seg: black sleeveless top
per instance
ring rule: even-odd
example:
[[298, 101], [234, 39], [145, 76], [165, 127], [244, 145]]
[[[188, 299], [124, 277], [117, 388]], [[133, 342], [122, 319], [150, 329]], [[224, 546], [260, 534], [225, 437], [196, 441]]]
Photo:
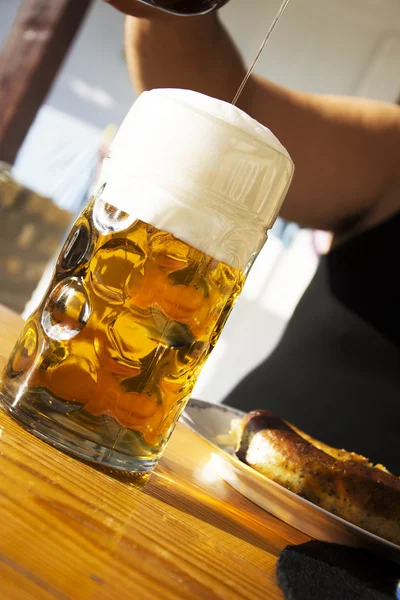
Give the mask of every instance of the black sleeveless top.
[[400, 257], [400, 212], [385, 222], [335, 247], [321, 259], [317, 272], [299, 303], [278, 345], [271, 355], [236, 387], [225, 400], [226, 404], [248, 411], [257, 408], [269, 409], [314, 437], [330, 445], [362, 454], [377, 463], [381, 463], [394, 473], [400, 476], [400, 295], [398, 261]]

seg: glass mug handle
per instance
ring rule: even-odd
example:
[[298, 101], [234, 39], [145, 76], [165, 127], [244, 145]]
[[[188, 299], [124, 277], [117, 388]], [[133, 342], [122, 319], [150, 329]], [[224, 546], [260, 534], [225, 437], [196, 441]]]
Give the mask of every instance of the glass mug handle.
[[212, 12], [220, 8], [230, 0], [139, 0], [141, 3], [146, 4], [159, 9], [165, 12], [182, 16], [198, 16]]

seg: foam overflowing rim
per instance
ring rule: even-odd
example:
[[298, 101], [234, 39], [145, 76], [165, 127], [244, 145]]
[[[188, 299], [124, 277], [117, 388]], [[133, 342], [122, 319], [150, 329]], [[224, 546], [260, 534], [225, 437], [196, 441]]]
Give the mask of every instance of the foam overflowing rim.
[[280, 153], [291, 162], [293, 162], [287, 150], [271, 130], [250, 116], [244, 111], [231, 103], [191, 90], [176, 88], [157, 88], [148, 92], [144, 92], [143, 95], [150, 94], [155, 94], [169, 99], [187, 107], [201, 114], [215, 119], [242, 131], [254, 139], [255, 138]]

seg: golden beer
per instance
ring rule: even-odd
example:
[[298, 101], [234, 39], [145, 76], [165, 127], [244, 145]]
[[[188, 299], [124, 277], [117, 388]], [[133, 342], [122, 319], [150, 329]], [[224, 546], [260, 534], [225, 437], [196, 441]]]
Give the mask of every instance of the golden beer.
[[3, 382], [3, 395], [10, 401], [18, 395], [18, 414], [32, 406], [44, 421], [49, 417], [72, 432], [83, 432], [87, 440], [109, 448], [110, 453], [132, 456], [148, 465], [157, 460], [173, 429], [189, 397], [198, 373], [221, 333], [224, 323], [243, 285], [243, 273], [208, 256], [164, 231], [138, 220], [100, 200], [94, 215], [92, 201], [76, 222], [60, 254], [47, 298], [29, 319], [10, 359]]
[[3, 374], [0, 399], [7, 410], [35, 434], [62, 449], [98, 464], [127, 471], [148, 472], [155, 466], [192, 391], [202, 367], [218, 339], [253, 262], [265, 242], [292, 178], [293, 166], [288, 153], [270, 131], [230, 104], [187, 90], [153, 90], [138, 97], [112, 144], [110, 155], [104, 162], [97, 191], [74, 225], [59, 256], [52, 281], [41, 304], [28, 320]]

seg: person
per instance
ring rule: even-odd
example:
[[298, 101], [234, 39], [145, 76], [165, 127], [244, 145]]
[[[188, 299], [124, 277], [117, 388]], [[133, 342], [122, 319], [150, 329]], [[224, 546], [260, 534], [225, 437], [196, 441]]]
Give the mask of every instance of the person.
[[[288, 89], [253, 74], [240, 97], [239, 107], [271, 129], [289, 151], [297, 168], [280, 216], [303, 227], [332, 232], [332, 248], [320, 261], [316, 274], [297, 307], [276, 350], [231, 392], [224, 402], [246, 411], [258, 408], [269, 409], [326, 444], [360, 453], [400, 474], [400, 324], [400, 290], [396, 281], [397, 261], [400, 255], [400, 107], [368, 99], [309, 94]], [[138, 92], [157, 87], [189, 88], [228, 101], [232, 99], [245, 73], [245, 66], [235, 45], [216, 13], [198, 17], [185, 18], [168, 15], [133, 0], [108, 0], [126, 14], [125, 41], [129, 73]]]

